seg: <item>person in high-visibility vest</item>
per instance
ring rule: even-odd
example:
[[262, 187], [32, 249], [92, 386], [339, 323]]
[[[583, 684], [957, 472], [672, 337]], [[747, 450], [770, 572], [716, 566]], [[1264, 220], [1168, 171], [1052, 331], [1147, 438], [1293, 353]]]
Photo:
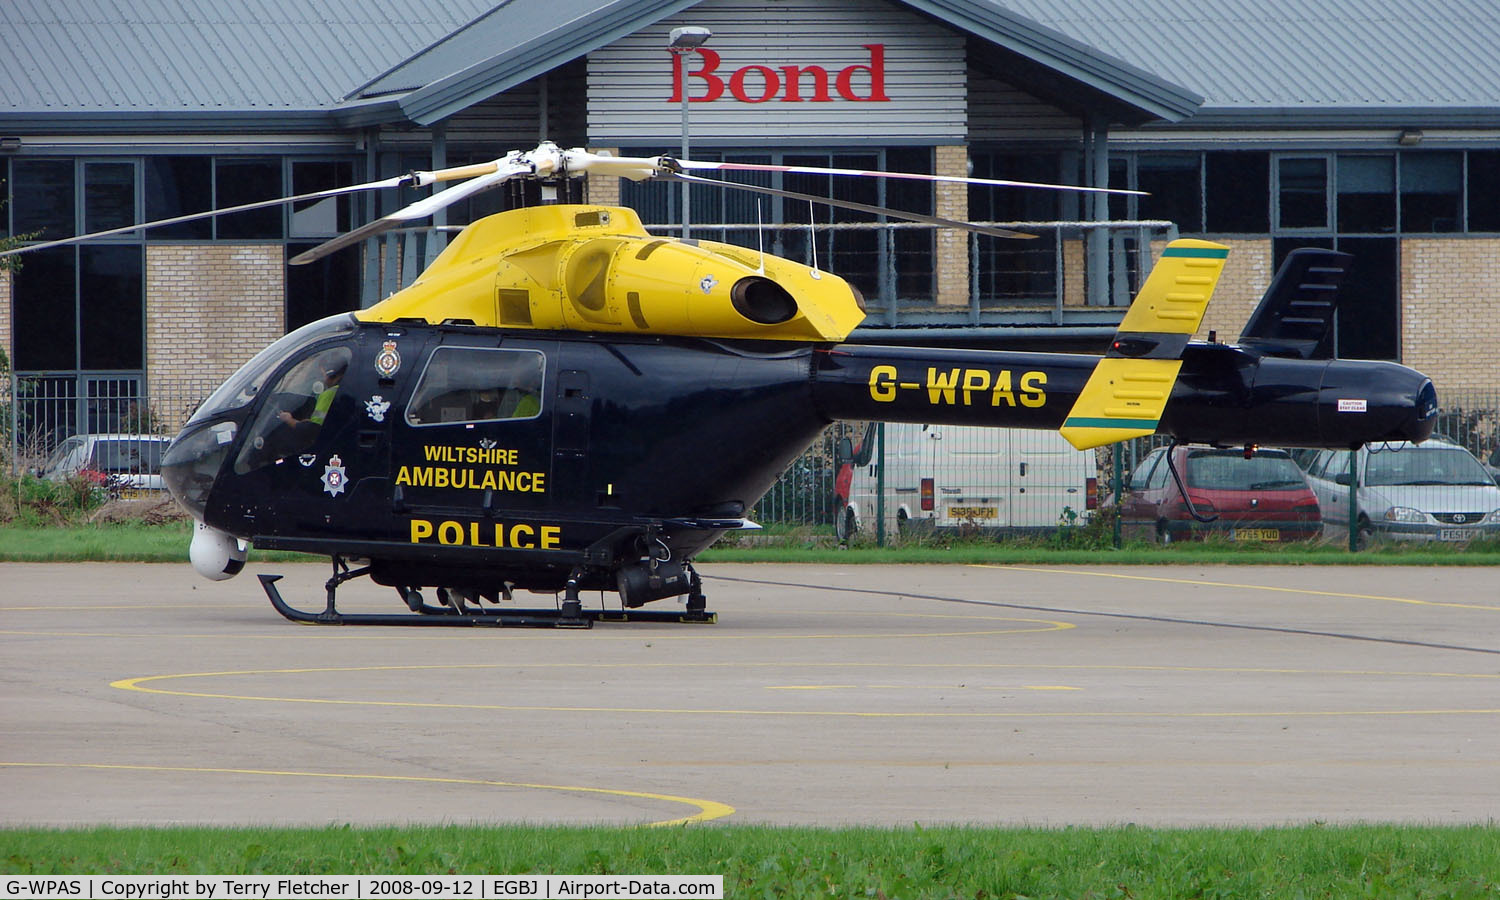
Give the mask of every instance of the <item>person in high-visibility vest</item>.
[[306, 419], [298, 420], [289, 412], [284, 410], [278, 413], [279, 418], [287, 425], [295, 429], [299, 425], [305, 423], [321, 426], [338, 391], [341, 380], [347, 368], [347, 362], [341, 362], [325, 371], [324, 388], [317, 394], [313, 410]]

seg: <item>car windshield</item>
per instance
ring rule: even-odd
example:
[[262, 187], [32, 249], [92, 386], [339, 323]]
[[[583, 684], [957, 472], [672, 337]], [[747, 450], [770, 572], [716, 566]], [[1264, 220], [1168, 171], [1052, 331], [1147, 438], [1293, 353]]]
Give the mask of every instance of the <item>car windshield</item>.
[[1305, 482], [1302, 474], [1288, 455], [1258, 453], [1247, 460], [1241, 451], [1195, 451], [1189, 454], [1186, 480], [1190, 487], [1211, 490], [1271, 490], [1305, 487]]
[[1473, 456], [1460, 447], [1410, 447], [1397, 450], [1371, 452], [1366, 466], [1364, 484], [1372, 486], [1413, 485], [1491, 485], [1495, 484]]
[[134, 474], [159, 474], [162, 450], [167, 444], [165, 440], [143, 439], [108, 439], [95, 442], [88, 467], [97, 471], [109, 474], [129, 473]]

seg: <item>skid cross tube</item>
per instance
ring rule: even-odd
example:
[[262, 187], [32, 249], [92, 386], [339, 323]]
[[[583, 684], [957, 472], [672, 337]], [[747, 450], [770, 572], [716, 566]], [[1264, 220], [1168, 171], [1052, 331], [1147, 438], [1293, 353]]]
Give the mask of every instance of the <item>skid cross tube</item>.
[[302, 624], [327, 625], [439, 626], [450, 627], [560, 627], [591, 628], [594, 622], [652, 622], [715, 623], [717, 615], [705, 609], [699, 581], [695, 578], [695, 588], [685, 609], [659, 610], [584, 608], [577, 598], [576, 587], [569, 602], [553, 608], [517, 609], [486, 609], [433, 606], [422, 602], [414, 589], [407, 589], [405, 596], [417, 598], [410, 613], [342, 613], [335, 608], [336, 587], [347, 581], [369, 573], [369, 565], [351, 570], [341, 557], [334, 557], [334, 574], [325, 584], [328, 602], [322, 612], [311, 612], [293, 607], [284, 600], [276, 583], [284, 577], [278, 574], [258, 574], [258, 578], [274, 609], [288, 620]]

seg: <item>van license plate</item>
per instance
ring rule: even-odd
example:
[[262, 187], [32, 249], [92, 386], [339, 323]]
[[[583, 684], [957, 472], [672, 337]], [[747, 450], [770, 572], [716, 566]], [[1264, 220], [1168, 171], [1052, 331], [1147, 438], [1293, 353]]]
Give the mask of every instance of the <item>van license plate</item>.
[[948, 511], [948, 517], [958, 519], [994, 519], [998, 517], [998, 507], [984, 506], [949, 506]]
[[1478, 536], [1478, 530], [1466, 528], [1448, 528], [1440, 530], [1439, 539], [1445, 541], [1468, 541]]
[[123, 500], [134, 500], [147, 499], [154, 496], [154, 492], [148, 491], [144, 489], [133, 488], [122, 489], [119, 493], [119, 498]]
[[1279, 529], [1269, 528], [1248, 528], [1244, 529], [1235, 529], [1231, 531], [1230, 538], [1235, 541], [1251, 541], [1272, 542], [1280, 540]]

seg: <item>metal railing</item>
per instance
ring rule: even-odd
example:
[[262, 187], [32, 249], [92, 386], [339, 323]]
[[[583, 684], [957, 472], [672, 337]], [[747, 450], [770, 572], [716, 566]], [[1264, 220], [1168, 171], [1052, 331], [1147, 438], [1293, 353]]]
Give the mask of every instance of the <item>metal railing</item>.
[[150, 391], [139, 373], [89, 373], [13, 373], [0, 380], [0, 443], [7, 455], [7, 467], [11, 477], [41, 469], [56, 450], [70, 437], [108, 434], [174, 436], [217, 384], [180, 382]]
[[[752, 224], [693, 225], [693, 236], [777, 255], [840, 274], [863, 293], [871, 322], [892, 326], [940, 321], [978, 324], [1021, 311], [1037, 313], [1054, 324], [1063, 322], [1070, 308], [1097, 307], [1126, 307], [1153, 263], [1153, 244], [1177, 238], [1177, 225], [1160, 219], [1107, 222], [1057, 221], [1031, 222], [980, 222], [974, 224], [1036, 234], [1033, 240], [1008, 239], [966, 232], [968, 268], [963, 275], [968, 298], [962, 303], [938, 303], [937, 226], [910, 222], [756, 226]], [[458, 226], [397, 229], [365, 242], [362, 263], [363, 304], [369, 305], [412, 283], [446, 245], [446, 236], [462, 229]], [[1086, 286], [1093, 277], [1084, 248], [1087, 234], [1103, 230], [1108, 236], [1108, 261], [1102, 290], [1089, 291]], [[670, 236], [681, 231], [678, 225], [647, 225], [649, 231]]]

